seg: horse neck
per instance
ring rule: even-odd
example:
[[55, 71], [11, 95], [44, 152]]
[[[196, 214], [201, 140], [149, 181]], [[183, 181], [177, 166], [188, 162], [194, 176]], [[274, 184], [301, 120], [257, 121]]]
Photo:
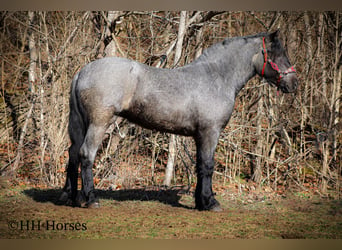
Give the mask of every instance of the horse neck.
[[[199, 58], [188, 66], [197, 68], [197, 72], [201, 72], [200, 68], [201, 67], [205, 68], [216, 74], [212, 74], [214, 77], [221, 76], [223, 84], [234, 87], [236, 95], [252, 77], [256, 75], [256, 72], [254, 67], [253, 58], [259, 51], [261, 47], [261, 40], [259, 39], [252, 40], [249, 42], [237, 39], [225, 45], [217, 44], [206, 50]], [[204, 70], [203, 72], [209, 72]]]

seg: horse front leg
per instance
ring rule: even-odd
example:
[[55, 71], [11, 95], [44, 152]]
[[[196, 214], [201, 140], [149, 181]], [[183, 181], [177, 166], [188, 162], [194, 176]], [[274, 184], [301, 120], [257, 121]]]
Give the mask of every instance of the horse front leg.
[[201, 210], [221, 211], [220, 205], [218, 201], [214, 198], [214, 194], [212, 188], [212, 177], [214, 170], [214, 155], [215, 151], [218, 141], [220, 130], [210, 129], [211, 130], [200, 131], [196, 137], [195, 137], [197, 149], [197, 160], [196, 167], [197, 179], [197, 183], [195, 193], [195, 197], [196, 209]]

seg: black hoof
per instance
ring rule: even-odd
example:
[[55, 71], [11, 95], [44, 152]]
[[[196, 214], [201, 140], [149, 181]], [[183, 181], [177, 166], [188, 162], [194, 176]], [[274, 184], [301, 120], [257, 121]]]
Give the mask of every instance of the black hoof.
[[61, 204], [65, 204], [69, 198], [69, 194], [67, 192], [63, 191], [58, 200], [58, 203]]
[[213, 198], [210, 203], [205, 205], [203, 204], [198, 204], [196, 205], [196, 209], [198, 209], [200, 211], [206, 211], [221, 212], [222, 210], [222, 209], [219, 202], [215, 199]]
[[72, 200], [70, 198], [69, 194], [67, 192], [63, 191], [59, 198], [56, 202], [55, 204], [58, 205], [63, 206], [61, 205], [72, 206]]
[[208, 209], [210, 211], [217, 212], [221, 212], [222, 210], [222, 209], [219, 202], [215, 199], [214, 198], [211, 204]]
[[62, 204], [59, 205], [63, 205], [73, 207], [79, 207], [80, 206], [78, 202], [77, 201], [73, 201], [73, 200], [69, 198]]
[[63, 191], [56, 203], [56, 205], [64, 206], [62, 205], [74, 207], [80, 206], [78, 202], [77, 201], [73, 201], [70, 197], [70, 196], [67, 192]]
[[86, 199], [82, 192], [78, 192], [77, 194], [76, 201], [77, 206], [80, 207], [84, 208], [88, 207], [87, 204]]

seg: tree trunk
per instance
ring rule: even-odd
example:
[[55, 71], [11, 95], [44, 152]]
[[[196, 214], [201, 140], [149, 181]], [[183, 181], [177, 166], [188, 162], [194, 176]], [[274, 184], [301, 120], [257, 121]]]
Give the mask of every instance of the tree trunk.
[[116, 42], [115, 33], [114, 35], [116, 24], [124, 14], [122, 11], [108, 11], [108, 13], [106, 16], [103, 11], [96, 14], [100, 17], [97, 19], [97, 25], [98, 27], [102, 27], [104, 22], [103, 32], [100, 43], [99, 50], [97, 57], [98, 58], [116, 56], [119, 54], [117, 53], [123, 54], [121, 50], [118, 46]]
[[[38, 59], [36, 46], [34, 34], [33, 29], [33, 25], [35, 14], [33, 11], [29, 11], [28, 14], [29, 36], [28, 40], [29, 45], [30, 61], [28, 73], [29, 90], [32, 94], [35, 92], [35, 84], [37, 80], [37, 59]], [[21, 130], [19, 141], [17, 149], [17, 154], [11, 170], [9, 174], [13, 177], [15, 177], [20, 161], [22, 157], [22, 151], [24, 143], [24, 140], [27, 130], [28, 123], [31, 118], [34, 106], [34, 99], [33, 94], [31, 98], [29, 98], [31, 102], [30, 108], [27, 112], [25, 122]]]
[[[340, 16], [339, 12], [336, 12], [336, 19], [334, 34], [332, 33], [330, 34], [335, 36], [335, 55], [333, 69], [333, 83], [331, 96], [329, 102], [329, 106], [330, 114], [328, 127], [327, 132], [327, 139], [323, 143], [323, 155], [322, 178], [322, 193], [326, 193], [328, 186], [328, 180], [331, 176], [328, 179], [328, 173], [331, 175], [330, 166], [329, 166], [331, 162], [335, 162], [337, 158], [338, 133], [339, 114], [340, 106], [341, 92], [340, 94], [341, 88], [341, 49], [340, 49], [342, 42], [340, 31]], [[340, 168], [336, 168], [337, 176], [337, 186], [339, 186], [339, 176], [341, 173], [339, 172]]]
[[263, 92], [262, 90], [259, 96], [257, 111], [258, 116], [257, 121], [256, 135], [257, 143], [255, 152], [257, 156], [256, 155], [256, 160], [253, 172], [252, 180], [256, 182], [258, 184], [260, 184], [262, 179], [262, 161], [261, 157], [262, 153], [262, 148], [264, 143], [264, 139], [262, 135], [262, 122], [263, 114], [262, 116], [263, 108]]
[[173, 65], [174, 67], [178, 64], [181, 57], [183, 44], [184, 37], [186, 33], [187, 12], [188, 11], [181, 11], [180, 16], [180, 20], [178, 32], [177, 39], [176, 47], [175, 52], [175, 56]]
[[308, 113], [309, 117], [312, 113], [313, 105], [313, 80], [311, 76], [309, 76], [309, 72], [311, 72], [312, 63], [313, 59], [312, 42], [312, 34], [310, 20], [310, 16], [308, 12], [306, 11], [305, 10], [304, 16], [304, 20], [306, 32], [307, 42], [307, 50], [306, 57], [307, 55], [306, 64], [307, 62], [306, 69], [306, 74], [308, 79], [310, 79], [309, 81], [309, 87], [307, 83], [306, 85], [305, 92], [306, 96], [307, 94], [308, 89], [306, 88], [310, 87], [310, 98], [309, 111]]
[[323, 161], [321, 179], [322, 177], [321, 191], [324, 195], [326, 193], [327, 189], [327, 179], [328, 181], [327, 174], [329, 166], [329, 140], [327, 140], [322, 143], [322, 147]]
[[[307, 81], [304, 85], [304, 89], [302, 103], [302, 114], [300, 126], [300, 151], [301, 157], [305, 159], [306, 158], [306, 154], [305, 145], [306, 145], [305, 138], [305, 128], [307, 119], [309, 115], [308, 112], [312, 112], [311, 107], [313, 105], [309, 105], [309, 110], [307, 109], [308, 101], [307, 102], [308, 97], [309, 85], [313, 84], [312, 83], [312, 80], [307, 80]], [[307, 50], [306, 57], [305, 74], [307, 79], [310, 79], [309, 72], [310, 74], [310, 66], [312, 58], [312, 38], [311, 34], [310, 19], [307, 10], [304, 14], [304, 22], [306, 30], [306, 35], [307, 45], [306, 52]], [[311, 88], [312, 90], [312, 85]]]
[[202, 36], [203, 30], [204, 29], [200, 28], [197, 30], [196, 37], [196, 46], [195, 59], [199, 57], [202, 53], [203, 47]]
[[165, 173], [165, 178], [163, 184], [163, 185], [168, 186], [170, 186], [173, 175], [175, 158], [176, 154], [176, 136], [173, 134], [170, 135], [170, 136], [168, 156], [168, 160]]
[[338, 126], [340, 119], [339, 113], [340, 109], [341, 93], [341, 76], [342, 72], [341, 67], [342, 69], [341, 61], [342, 53], [341, 49], [342, 41], [342, 31], [338, 28], [340, 28], [340, 13], [336, 11], [336, 17], [335, 46], [336, 50], [335, 53], [334, 76], [333, 84], [334, 84], [333, 90], [332, 105], [332, 113], [333, 117], [332, 132], [332, 156], [335, 162], [337, 160], [338, 134]]
[[119, 20], [122, 13], [121, 11], [109, 11], [108, 14], [107, 18], [106, 33], [105, 33], [110, 42], [106, 45], [105, 50], [105, 56], [108, 57], [112, 56], [116, 56], [119, 49], [116, 43], [116, 41], [114, 33], [115, 26], [117, 21]]
[[30, 63], [28, 75], [29, 85], [29, 89], [33, 94], [35, 91], [35, 83], [37, 79], [37, 75], [36, 71], [37, 65], [37, 60], [38, 58], [34, 34], [32, 25], [33, 27], [34, 16], [35, 16], [33, 11], [29, 11], [28, 13], [29, 21], [29, 47], [30, 59]]
[[[176, 154], [176, 136], [172, 134], [170, 137], [169, 145], [168, 160], [166, 168], [164, 183], [162, 183], [166, 186], [170, 186], [174, 170], [174, 165]], [[173, 63], [174, 68], [178, 63], [180, 60], [182, 52], [183, 43], [184, 37], [186, 33], [187, 11], [181, 11], [180, 18], [176, 47], [175, 52], [174, 65]]]

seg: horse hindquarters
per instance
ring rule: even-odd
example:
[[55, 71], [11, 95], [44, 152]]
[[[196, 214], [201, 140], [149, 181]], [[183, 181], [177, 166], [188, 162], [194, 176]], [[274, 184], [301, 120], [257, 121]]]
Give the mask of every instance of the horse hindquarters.
[[[60, 198], [60, 202], [68, 205], [79, 206], [85, 205], [91, 207], [98, 207], [98, 201], [95, 196], [94, 191], [92, 168], [99, 144], [101, 143], [103, 136], [110, 123], [110, 119], [112, 119], [113, 110], [103, 107], [97, 102], [90, 102], [83, 98], [82, 97], [82, 90], [79, 95], [76, 94], [79, 83], [78, 75], [76, 75], [73, 81], [70, 97], [69, 133], [71, 144], [69, 151], [69, 160], [67, 170], [67, 177], [63, 192]], [[82, 186], [81, 195], [77, 197], [77, 192], [78, 168], [81, 163], [81, 170]], [[96, 96], [96, 92], [90, 91], [87, 94], [91, 101], [92, 97]], [[88, 114], [96, 114], [96, 116], [90, 115]]]

